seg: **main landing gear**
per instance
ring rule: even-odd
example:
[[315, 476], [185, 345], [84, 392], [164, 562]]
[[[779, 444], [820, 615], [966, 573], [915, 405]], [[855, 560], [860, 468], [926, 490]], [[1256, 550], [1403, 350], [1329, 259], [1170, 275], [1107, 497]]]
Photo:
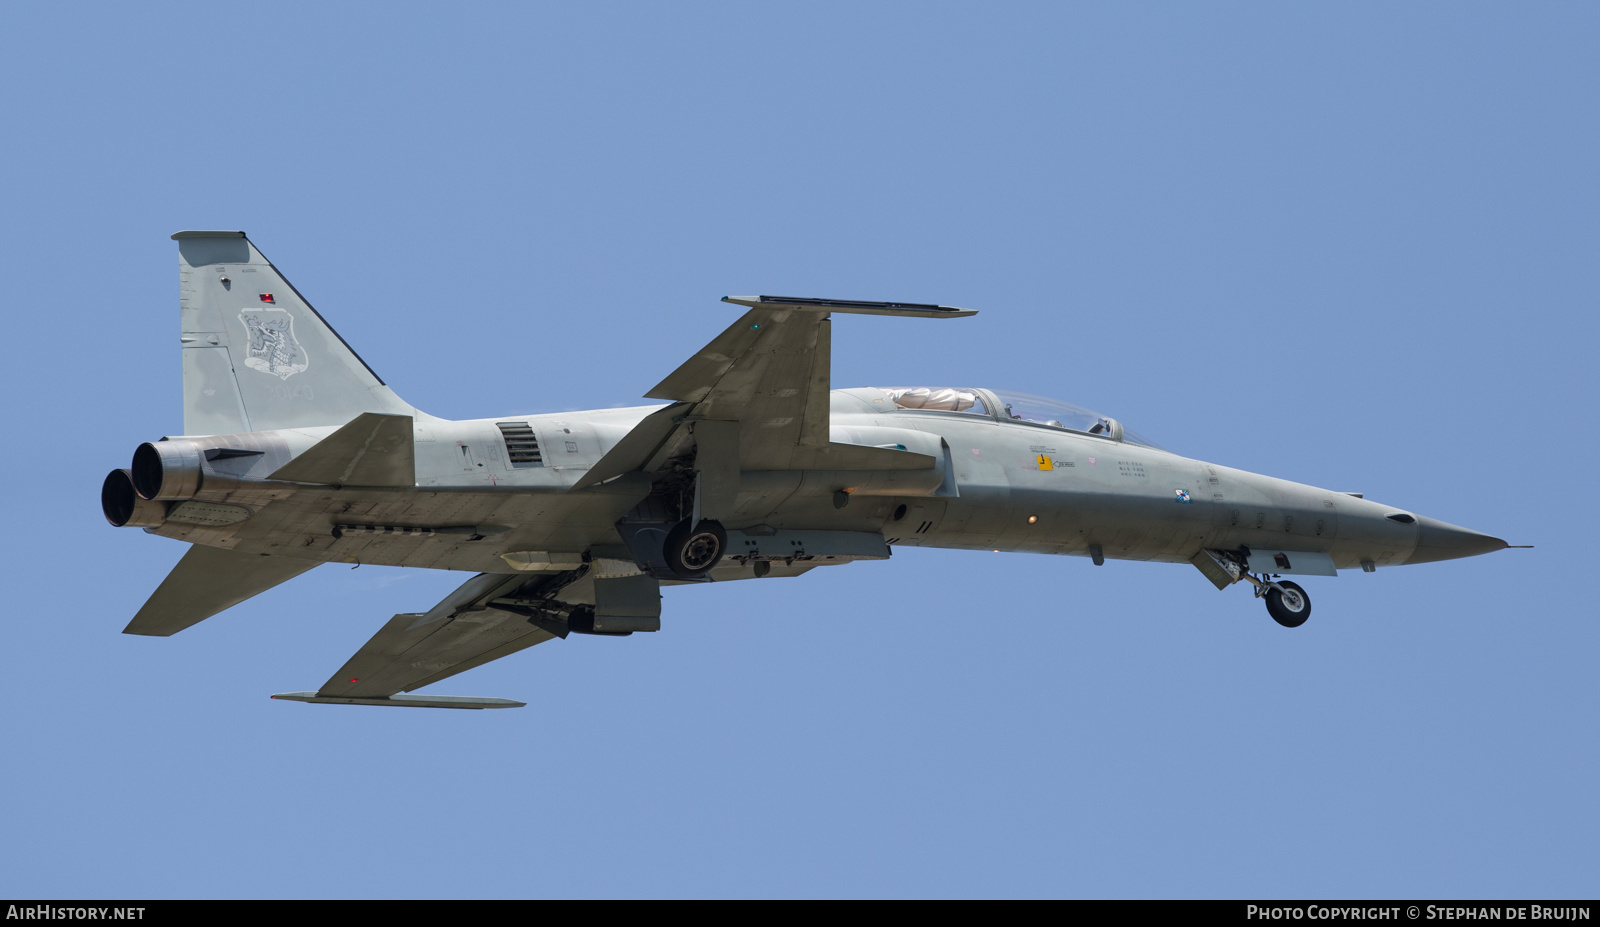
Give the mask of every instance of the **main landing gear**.
[[691, 517], [682, 521], [669, 532], [664, 543], [663, 556], [672, 572], [685, 579], [695, 579], [705, 575], [718, 564], [726, 550], [727, 543], [726, 531], [718, 521], [706, 519], [695, 525]]

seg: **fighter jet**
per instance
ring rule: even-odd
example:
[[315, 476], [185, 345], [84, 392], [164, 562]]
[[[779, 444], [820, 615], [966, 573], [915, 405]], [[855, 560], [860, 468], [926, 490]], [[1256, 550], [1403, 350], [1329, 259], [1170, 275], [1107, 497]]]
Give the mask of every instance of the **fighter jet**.
[[1376, 501], [1179, 456], [1107, 417], [1063, 402], [986, 388], [907, 386], [832, 389], [830, 363], [832, 317], [867, 314], [913, 319], [959, 319], [976, 312], [942, 305], [765, 296], [724, 296], [744, 313], [645, 394], [655, 405], [457, 421], [430, 416], [399, 398], [240, 231], [186, 231], [172, 235], [179, 247], [183, 433], [142, 444], [102, 484], [106, 520], [192, 545], [125, 629], [128, 634], [169, 636], [326, 562], [463, 570], [473, 576], [429, 611], [396, 615], [316, 691], [278, 693], [274, 698], [320, 703], [480, 709], [521, 706], [510, 699], [405, 694], [501, 657], [570, 634], [621, 636], [661, 630], [661, 586], [793, 577], [821, 567], [889, 558], [899, 546], [1012, 551], [1189, 564], [1219, 590], [1245, 583], [1282, 627], [1300, 627], [1312, 612], [1307, 591], [1283, 576], [1320, 576], [1474, 556], [1508, 547], [1505, 541]]

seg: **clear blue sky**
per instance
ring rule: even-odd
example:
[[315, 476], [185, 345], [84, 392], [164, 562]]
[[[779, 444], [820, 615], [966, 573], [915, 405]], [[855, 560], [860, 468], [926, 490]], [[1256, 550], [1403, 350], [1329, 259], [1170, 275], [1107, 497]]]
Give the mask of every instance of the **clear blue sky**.
[[[1596, 651], [1596, 259], [1600, 242], [1600, 13], [1593, 4], [917, 4], [11, 4], [0, 27], [0, 274], [6, 301], [4, 615], [0, 628], [0, 895], [52, 896], [1594, 896], [1600, 885]], [[1538, 549], [1307, 582], [1317, 611], [1301, 630], [1279, 629], [1242, 588], [1218, 593], [1191, 567], [918, 549], [793, 580], [669, 590], [661, 634], [550, 643], [438, 685], [440, 692], [526, 699], [525, 710], [470, 713], [343, 708], [269, 702], [268, 693], [315, 687], [393, 613], [427, 609], [463, 576], [328, 565], [169, 640], [118, 634], [181, 553], [180, 544], [103, 524], [97, 487], [142, 442], [180, 429], [175, 229], [243, 228], [403, 397], [438, 416], [472, 417], [629, 404], [729, 321], [722, 294], [760, 292], [939, 302], [983, 310], [961, 323], [840, 318], [833, 337], [836, 385], [981, 385], [1061, 397], [1112, 414], [1183, 454], [1372, 497]]]

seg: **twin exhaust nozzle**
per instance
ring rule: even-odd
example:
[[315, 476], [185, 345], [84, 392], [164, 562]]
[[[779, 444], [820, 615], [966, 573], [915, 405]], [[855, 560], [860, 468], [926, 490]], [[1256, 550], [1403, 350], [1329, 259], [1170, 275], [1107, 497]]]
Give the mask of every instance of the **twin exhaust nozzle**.
[[202, 480], [202, 449], [192, 442], [178, 440], [142, 443], [134, 453], [131, 469], [115, 469], [108, 474], [102, 486], [102, 510], [108, 522], [114, 526], [156, 527], [166, 522], [166, 502], [193, 498], [199, 490]]
[[158, 527], [165, 522], [167, 507], [165, 503], [141, 498], [134, 487], [132, 472], [128, 469], [114, 469], [105, 478], [102, 488], [102, 511], [108, 522], [115, 527]]
[[201, 463], [203, 451], [191, 441], [177, 440], [141, 444], [134, 452], [131, 475], [132, 485], [139, 498], [150, 501], [167, 501], [191, 498], [199, 491], [202, 479]]

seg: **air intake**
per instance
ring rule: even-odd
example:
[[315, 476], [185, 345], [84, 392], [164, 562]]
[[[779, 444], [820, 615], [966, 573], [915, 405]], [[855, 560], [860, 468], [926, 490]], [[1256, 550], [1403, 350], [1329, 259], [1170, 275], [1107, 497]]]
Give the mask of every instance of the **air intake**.
[[497, 426], [501, 432], [506, 445], [509, 461], [513, 467], [521, 468], [542, 466], [542, 455], [536, 438], [530, 426], [525, 422], [498, 422]]

